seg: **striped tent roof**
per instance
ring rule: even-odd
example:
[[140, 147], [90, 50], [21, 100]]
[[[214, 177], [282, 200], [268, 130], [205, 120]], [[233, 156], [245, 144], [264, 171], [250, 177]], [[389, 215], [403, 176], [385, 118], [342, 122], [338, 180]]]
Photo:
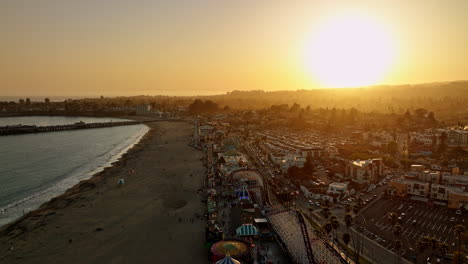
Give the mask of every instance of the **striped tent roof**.
[[256, 227], [251, 224], [245, 224], [236, 229], [236, 234], [240, 236], [249, 236], [258, 235], [258, 231]]
[[225, 256], [226, 257], [216, 262], [216, 264], [240, 264], [242, 263], [232, 258], [229, 254], [229, 253]]
[[249, 192], [246, 185], [242, 185], [241, 189], [237, 190], [236, 193], [237, 196], [239, 200], [250, 199], [249, 196]]

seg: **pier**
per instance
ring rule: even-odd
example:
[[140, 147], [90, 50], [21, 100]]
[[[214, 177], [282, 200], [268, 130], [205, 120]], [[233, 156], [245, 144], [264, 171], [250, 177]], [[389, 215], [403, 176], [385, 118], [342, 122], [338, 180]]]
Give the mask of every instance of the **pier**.
[[108, 127], [123, 126], [144, 124], [149, 122], [158, 121], [162, 120], [146, 120], [144, 121], [122, 121], [114, 122], [92, 123], [88, 123], [80, 122], [73, 124], [62, 125], [46, 126], [25, 125], [21, 125], [7, 126], [0, 127], [0, 136], [15, 135], [19, 134], [38, 133], [52, 132], [72, 130], [85, 129], [103, 128]]

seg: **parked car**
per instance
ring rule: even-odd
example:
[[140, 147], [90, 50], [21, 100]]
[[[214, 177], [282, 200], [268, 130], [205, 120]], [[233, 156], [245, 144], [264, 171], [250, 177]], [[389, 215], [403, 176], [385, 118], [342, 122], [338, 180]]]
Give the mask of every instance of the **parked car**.
[[462, 215], [462, 211], [460, 210], [456, 210], [456, 214], [458, 215]]
[[450, 220], [451, 223], [454, 223], [456, 221], [455, 217], [452, 217]]

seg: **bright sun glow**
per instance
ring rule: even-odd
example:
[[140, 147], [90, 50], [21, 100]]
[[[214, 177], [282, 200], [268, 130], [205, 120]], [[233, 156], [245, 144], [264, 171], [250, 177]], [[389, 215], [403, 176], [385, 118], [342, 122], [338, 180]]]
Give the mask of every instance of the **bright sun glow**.
[[307, 68], [319, 84], [326, 87], [355, 87], [375, 84], [383, 79], [390, 69], [394, 59], [395, 53], [395, 46], [388, 30], [376, 20], [366, 16], [346, 15], [340, 15], [328, 20], [323, 23], [315, 30], [307, 44], [306, 53], [306, 60]]

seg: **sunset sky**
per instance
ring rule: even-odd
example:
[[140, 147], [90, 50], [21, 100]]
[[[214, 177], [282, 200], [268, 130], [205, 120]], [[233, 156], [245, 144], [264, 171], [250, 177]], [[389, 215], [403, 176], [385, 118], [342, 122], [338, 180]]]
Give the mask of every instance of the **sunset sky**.
[[53, 95], [77, 96], [157, 94], [180, 95], [217, 94], [235, 90], [291, 90], [338, 86], [417, 83], [468, 79], [468, 1], [413, 0], [325, 1], [239, 0], [231, 1], [209, 0], [137, 0], [133, 1], [115, 0], [2, 0], [0, 4], [0, 95], [24, 96]]

